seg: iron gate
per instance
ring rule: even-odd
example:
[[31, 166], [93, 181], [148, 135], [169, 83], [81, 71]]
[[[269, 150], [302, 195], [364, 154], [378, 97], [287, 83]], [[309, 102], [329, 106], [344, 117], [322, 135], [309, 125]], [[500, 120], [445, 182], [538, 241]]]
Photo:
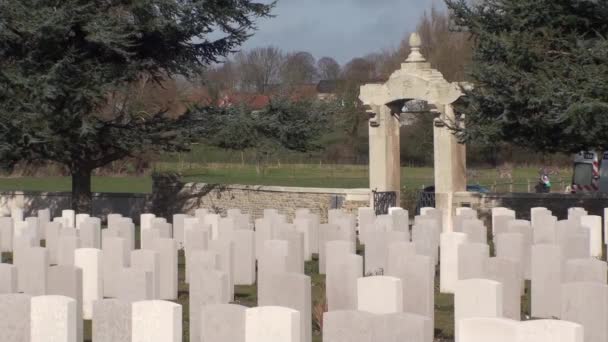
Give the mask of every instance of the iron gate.
[[397, 205], [396, 201], [397, 201], [397, 192], [381, 192], [373, 191], [373, 198], [374, 208], [376, 215], [384, 215], [388, 213], [390, 207], [396, 207]]

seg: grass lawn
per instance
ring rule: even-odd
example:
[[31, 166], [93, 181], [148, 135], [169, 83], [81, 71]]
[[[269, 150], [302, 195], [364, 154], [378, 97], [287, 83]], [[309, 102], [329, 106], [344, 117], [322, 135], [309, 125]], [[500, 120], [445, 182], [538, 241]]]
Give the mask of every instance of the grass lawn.
[[[255, 165], [227, 164], [202, 164], [158, 163], [155, 168], [160, 171], [175, 171], [183, 173], [185, 181], [226, 184], [265, 185], [307, 187], [344, 188], [368, 188], [368, 166], [352, 165], [341, 165], [287, 164], [267, 166], [257, 171]], [[70, 191], [71, 181], [69, 177], [6, 177], [0, 179], [0, 190], [51, 191]], [[93, 192], [124, 192], [149, 193], [152, 189], [151, 176], [132, 177], [93, 177]], [[409, 189], [416, 189], [433, 184], [433, 169], [426, 167], [417, 168], [403, 167], [401, 171], [401, 177], [402, 187]], [[469, 179], [469, 184], [479, 184], [489, 188], [496, 182], [498, 191], [510, 191], [509, 185], [503, 185], [511, 181], [504, 179], [497, 179], [497, 172], [493, 169], [475, 171], [475, 176]], [[533, 188], [538, 176], [536, 167], [516, 168], [513, 175], [514, 186], [513, 191], [527, 192], [527, 181], [531, 180]], [[570, 173], [565, 173], [560, 176], [566, 186], [570, 177]], [[558, 179], [552, 179], [555, 190], [562, 190]]]

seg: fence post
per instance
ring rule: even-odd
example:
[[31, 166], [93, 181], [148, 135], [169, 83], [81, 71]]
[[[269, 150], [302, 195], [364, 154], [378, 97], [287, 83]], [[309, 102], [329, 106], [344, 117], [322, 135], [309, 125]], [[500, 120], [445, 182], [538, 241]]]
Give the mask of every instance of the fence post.
[[513, 193], [513, 184], [514, 184], [512, 180], [509, 184], [509, 192], [512, 193]]
[[531, 191], [531, 186], [530, 179], [527, 179], [527, 192], [530, 193]]

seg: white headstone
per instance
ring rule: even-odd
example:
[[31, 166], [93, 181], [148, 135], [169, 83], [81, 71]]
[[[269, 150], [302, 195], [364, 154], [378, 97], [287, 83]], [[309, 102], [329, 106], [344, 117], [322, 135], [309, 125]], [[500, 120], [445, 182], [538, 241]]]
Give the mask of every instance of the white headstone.
[[403, 294], [402, 283], [399, 278], [387, 276], [372, 276], [357, 279], [357, 286], [358, 296], [357, 300], [358, 310], [365, 311], [377, 314], [385, 314], [403, 312]]
[[182, 306], [171, 302], [159, 300], [143, 301], [132, 303], [132, 342], [182, 342]]

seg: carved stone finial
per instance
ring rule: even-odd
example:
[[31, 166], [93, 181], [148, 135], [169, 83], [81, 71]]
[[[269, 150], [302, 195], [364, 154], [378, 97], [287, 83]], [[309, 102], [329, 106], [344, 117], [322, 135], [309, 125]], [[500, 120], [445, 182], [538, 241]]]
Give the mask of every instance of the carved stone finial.
[[410, 35], [409, 39], [409, 43], [411, 51], [407, 59], [406, 58], [406, 62], [411, 63], [424, 62], [426, 61], [424, 57], [421, 53], [420, 51], [421, 43], [421, 39], [418, 33], [415, 32]]

